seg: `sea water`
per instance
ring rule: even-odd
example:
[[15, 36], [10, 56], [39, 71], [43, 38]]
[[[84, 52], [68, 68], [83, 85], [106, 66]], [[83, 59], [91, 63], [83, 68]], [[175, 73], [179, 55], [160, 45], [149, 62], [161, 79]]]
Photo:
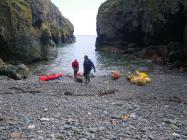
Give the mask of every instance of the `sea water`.
[[80, 72], [83, 72], [83, 66], [84, 56], [87, 55], [92, 60], [96, 67], [96, 74], [99, 75], [104, 75], [110, 73], [115, 70], [120, 70], [118, 71], [124, 72], [128, 70], [137, 69], [142, 66], [147, 66], [148, 64], [144, 61], [135, 59], [131, 57], [120, 54], [109, 53], [105, 53], [97, 51], [95, 51], [95, 44], [96, 36], [80, 35], [75, 37], [77, 38], [75, 43], [61, 44], [57, 46], [58, 51], [58, 55], [56, 59], [49, 61], [45, 61], [37, 63], [31, 66], [32, 72], [36, 75], [47, 74], [63, 72], [66, 73], [73, 73], [73, 70], [71, 64], [74, 59], [78, 59], [80, 67]]

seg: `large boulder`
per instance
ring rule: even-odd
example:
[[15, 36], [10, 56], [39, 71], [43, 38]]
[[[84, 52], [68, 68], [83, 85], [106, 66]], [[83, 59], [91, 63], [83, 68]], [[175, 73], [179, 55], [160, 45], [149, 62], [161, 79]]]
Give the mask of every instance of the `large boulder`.
[[15, 65], [8, 64], [4, 63], [0, 58], [0, 76], [6, 76], [12, 79], [19, 80], [28, 78], [31, 74], [31, 72], [29, 68], [23, 64]]
[[[117, 47], [125, 51], [127, 53], [129, 49], [141, 52], [145, 48], [151, 46], [159, 46], [159, 48], [164, 45], [168, 52], [173, 49], [169, 49], [171, 42], [177, 42], [179, 45], [174, 49], [181, 50], [177, 53], [184, 53], [181, 51], [186, 50], [186, 45], [184, 45], [184, 40], [187, 40], [185, 28], [187, 24], [187, 2], [184, 0], [108, 0], [102, 4], [99, 9], [97, 17], [97, 33], [96, 46], [97, 50], [102, 50], [106, 47]], [[160, 50], [156, 48], [154, 53], [150, 48], [145, 50], [151, 50], [152, 56]], [[182, 48], [184, 49], [178, 49], [178, 47]], [[131, 45], [128, 44], [133, 44], [133, 48]], [[182, 42], [182, 47], [180, 46]], [[170, 46], [173, 48], [173, 45]]]
[[73, 34], [74, 29], [72, 25], [69, 20], [62, 16], [57, 7], [54, 6], [51, 2], [51, 0], [4, 0], [0, 2], [0, 58], [11, 63], [32, 63], [39, 60], [46, 60], [55, 58], [57, 55], [56, 44], [60, 42], [74, 42], [75, 38]]

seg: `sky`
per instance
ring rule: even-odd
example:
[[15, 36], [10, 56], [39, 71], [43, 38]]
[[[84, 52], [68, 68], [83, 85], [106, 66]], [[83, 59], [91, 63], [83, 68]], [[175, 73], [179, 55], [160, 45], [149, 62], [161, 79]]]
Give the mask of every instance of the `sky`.
[[62, 15], [69, 19], [74, 26], [74, 34], [77, 35], [96, 35], [96, 17], [98, 10], [99, 6], [106, 0], [51, 0], [59, 9], [62, 13]]

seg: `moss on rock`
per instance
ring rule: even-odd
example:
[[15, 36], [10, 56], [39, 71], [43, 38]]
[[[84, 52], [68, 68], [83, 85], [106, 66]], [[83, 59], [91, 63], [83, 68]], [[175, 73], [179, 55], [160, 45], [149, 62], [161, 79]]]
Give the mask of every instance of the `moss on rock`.
[[74, 41], [74, 36], [73, 34], [74, 30], [73, 26], [69, 21], [69, 20], [62, 16], [58, 8], [53, 5], [50, 0], [2, 0], [0, 3], [0, 56], [3, 60], [8, 61], [12, 63], [17, 63], [21, 62], [28, 63], [32, 63], [39, 60], [46, 59], [54, 58], [57, 54], [55, 47], [55, 43], [64, 42], [70, 42]]

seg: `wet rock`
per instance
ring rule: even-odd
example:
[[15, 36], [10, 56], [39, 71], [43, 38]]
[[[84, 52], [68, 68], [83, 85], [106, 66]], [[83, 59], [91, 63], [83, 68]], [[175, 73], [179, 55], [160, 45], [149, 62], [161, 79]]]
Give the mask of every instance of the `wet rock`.
[[[123, 52], [123, 54], [131, 54], [135, 53], [136, 49], [137, 48], [132, 48], [131, 45], [128, 45], [128, 48], [124, 50], [126, 51]], [[133, 45], [132, 43], [133, 47], [135, 46]]]
[[0, 80], [8, 80], [8, 76], [4, 76], [0, 75]]
[[2, 65], [0, 65], [0, 75], [4, 75], [9, 77], [10, 78], [17, 80], [19, 80], [27, 78], [31, 75], [31, 72], [29, 68], [23, 64], [18, 65], [4, 64]]

